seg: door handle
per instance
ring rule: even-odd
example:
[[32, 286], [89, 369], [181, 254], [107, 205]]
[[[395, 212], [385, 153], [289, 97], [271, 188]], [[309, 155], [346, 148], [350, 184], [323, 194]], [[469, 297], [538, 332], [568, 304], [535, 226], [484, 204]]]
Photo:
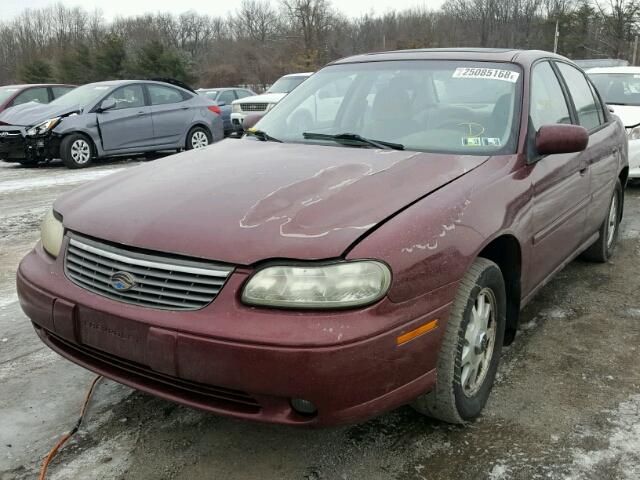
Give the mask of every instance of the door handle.
[[612, 150], [612, 154], [614, 154], [614, 155], [618, 153], [619, 152], [619, 148], [617, 147], [613, 147]]
[[588, 168], [588, 166], [585, 166], [579, 170], [580, 177], [586, 175]]
[[138, 112], [137, 113], [138, 116], [146, 115], [148, 113], [144, 111], [140, 111]]

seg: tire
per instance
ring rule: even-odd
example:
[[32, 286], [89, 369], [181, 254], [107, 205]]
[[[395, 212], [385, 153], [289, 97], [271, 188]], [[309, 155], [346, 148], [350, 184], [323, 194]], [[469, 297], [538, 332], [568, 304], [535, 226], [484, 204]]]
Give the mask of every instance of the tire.
[[186, 149], [189, 150], [203, 148], [211, 144], [212, 142], [212, 137], [210, 132], [203, 127], [197, 126], [191, 129], [187, 135], [186, 145]]
[[[482, 258], [477, 258], [461, 282], [450, 313], [437, 362], [435, 389], [418, 397], [412, 404], [413, 408], [423, 414], [453, 424], [463, 424], [478, 417], [486, 404], [495, 378], [503, 343], [506, 320], [506, 296], [503, 276], [498, 266], [492, 261]], [[491, 307], [487, 315], [476, 314], [479, 310], [484, 313], [487, 304]], [[473, 361], [478, 359], [476, 375], [474, 375]], [[484, 334], [476, 329], [485, 322]], [[464, 337], [471, 337], [471, 343]]]
[[92, 143], [87, 137], [81, 134], [71, 134], [64, 137], [60, 145], [60, 156], [65, 166], [71, 169], [75, 169], [84, 168], [90, 165], [94, 156], [94, 151]]
[[599, 238], [581, 255], [584, 259], [595, 262], [604, 263], [608, 261], [614, 253], [618, 235], [624, 198], [622, 186], [618, 178], [613, 192], [605, 218], [599, 230]]

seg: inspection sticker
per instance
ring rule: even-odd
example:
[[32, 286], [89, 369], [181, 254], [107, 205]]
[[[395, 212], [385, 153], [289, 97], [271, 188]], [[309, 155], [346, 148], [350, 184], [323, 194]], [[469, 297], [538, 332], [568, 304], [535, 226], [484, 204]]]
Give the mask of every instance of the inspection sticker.
[[479, 147], [484, 146], [497, 147], [501, 145], [500, 139], [491, 137], [462, 137], [462, 145], [466, 147]]
[[462, 78], [485, 79], [492, 79], [506, 81], [514, 84], [518, 80], [520, 73], [509, 70], [489, 68], [465, 67], [460, 67], [455, 70], [451, 78]]

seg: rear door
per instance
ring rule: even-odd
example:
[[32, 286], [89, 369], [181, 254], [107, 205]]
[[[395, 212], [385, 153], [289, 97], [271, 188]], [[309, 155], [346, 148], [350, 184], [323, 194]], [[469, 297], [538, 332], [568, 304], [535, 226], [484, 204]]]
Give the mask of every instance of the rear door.
[[168, 86], [156, 84], [145, 84], [149, 95], [153, 122], [154, 137], [157, 145], [173, 145], [180, 141], [192, 121], [195, 111], [190, 105], [188, 101], [191, 97], [187, 94], [182, 92], [176, 88]]
[[585, 127], [590, 132], [588, 148], [584, 155], [590, 171], [590, 190], [585, 229], [587, 237], [594, 234], [600, 227], [607, 212], [613, 193], [614, 184], [616, 179], [620, 153], [616, 138], [616, 124], [605, 112], [601, 102], [591, 83], [581, 71], [571, 65], [561, 62], [556, 62], [559, 71], [563, 78], [572, 98], [577, 115], [577, 123]]
[[116, 89], [103, 100], [113, 100], [117, 103], [115, 108], [96, 114], [104, 151], [110, 151], [133, 148], [143, 148], [153, 144], [153, 128], [150, 107], [145, 104], [144, 90], [142, 84], [130, 84]]
[[[586, 215], [590, 189], [588, 159], [584, 152], [566, 154], [548, 155], [534, 158], [529, 171], [533, 195], [532, 228], [532, 254], [529, 279], [530, 283], [525, 288], [532, 289], [558, 268], [576, 249], [584, 240]], [[534, 65], [531, 72], [529, 134], [530, 141], [534, 140], [536, 132], [544, 125], [571, 123], [575, 120], [570, 100], [562, 87], [558, 77], [550, 62], [544, 61]]]

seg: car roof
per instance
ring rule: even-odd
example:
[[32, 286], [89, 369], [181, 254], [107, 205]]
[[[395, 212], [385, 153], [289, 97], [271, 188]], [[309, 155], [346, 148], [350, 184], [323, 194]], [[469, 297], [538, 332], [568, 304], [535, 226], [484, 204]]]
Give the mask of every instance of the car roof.
[[315, 72], [302, 72], [300, 73], [293, 73], [284, 75], [280, 78], [295, 77], [302, 76], [306, 77], [310, 76]]
[[17, 88], [22, 89], [34, 87], [51, 87], [55, 86], [72, 87], [77, 87], [74, 85], [69, 84], [51, 83], [39, 83], [35, 84], [22, 84], [8, 85], [4, 85], [0, 86], [0, 88]]
[[550, 52], [538, 50], [525, 50], [502, 48], [430, 48], [424, 49], [401, 50], [367, 53], [343, 58], [331, 63], [336, 64], [356, 63], [397, 60], [457, 60], [480, 61], [507, 62], [516, 63], [522, 65], [528, 65], [541, 58], [555, 58], [571, 62], [567, 58]]
[[640, 74], [640, 67], [636, 66], [621, 66], [619, 67], [597, 67], [589, 68], [585, 71], [590, 74], [595, 73], [595, 74], [602, 73]]

